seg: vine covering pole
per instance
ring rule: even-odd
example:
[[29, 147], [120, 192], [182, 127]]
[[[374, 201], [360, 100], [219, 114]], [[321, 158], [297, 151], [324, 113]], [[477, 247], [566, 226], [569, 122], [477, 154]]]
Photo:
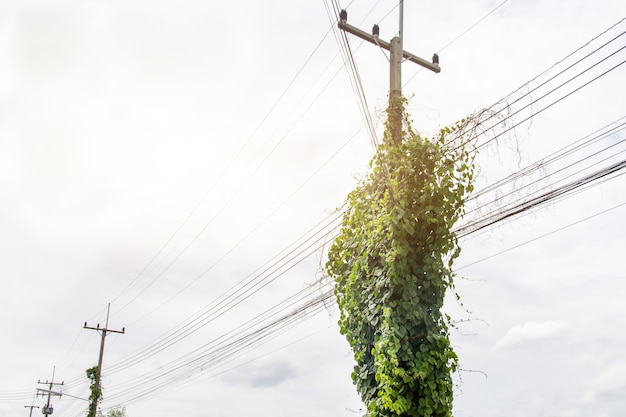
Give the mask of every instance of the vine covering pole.
[[345, 211], [340, 232], [329, 249], [325, 271], [335, 284], [334, 291], [340, 313], [339, 326], [351, 347], [355, 361], [351, 378], [367, 409], [366, 417], [452, 417], [453, 387], [452, 374], [457, 370], [458, 360], [450, 342], [448, 326], [451, 320], [442, 311], [446, 291], [453, 289], [453, 262], [461, 251], [453, 226], [464, 212], [465, 195], [473, 190], [473, 159], [463, 145], [463, 133], [473, 126], [472, 118], [443, 129], [433, 138], [425, 138], [413, 130], [402, 95], [401, 65], [404, 58], [436, 73], [440, 72], [438, 55], [434, 55], [430, 63], [404, 50], [402, 45], [403, 29], [403, 2], [400, 0], [400, 32], [389, 43], [379, 39], [379, 27], [374, 25], [371, 35], [348, 24], [346, 10], [340, 12], [339, 28], [391, 52], [388, 116], [383, 140], [370, 164], [371, 171], [347, 197], [349, 209]]
[[464, 134], [472, 125], [472, 118], [445, 128], [434, 138], [425, 138], [413, 130], [408, 116], [402, 107], [403, 100], [399, 100], [403, 122], [403, 140], [396, 144], [391, 138], [391, 126], [388, 122], [384, 140], [370, 163], [371, 171], [348, 196], [341, 229], [329, 250], [326, 272], [335, 282], [334, 291], [340, 313], [339, 326], [351, 347], [356, 361], [351, 377], [368, 411], [366, 417], [452, 417], [453, 388], [452, 373], [457, 370], [458, 360], [450, 342], [448, 327], [451, 319], [442, 312], [446, 292], [453, 289], [453, 264], [461, 249], [453, 227], [463, 213], [466, 195], [473, 191], [473, 169], [472, 156], [462, 145]]
[[402, 106], [400, 102], [402, 93], [401, 86], [401, 67], [402, 59], [404, 58], [436, 73], [441, 71], [437, 54], [433, 55], [432, 62], [427, 61], [409, 52], [403, 50], [403, 1], [400, 0], [400, 27], [399, 36], [395, 37], [389, 42], [379, 39], [379, 29], [378, 25], [373, 25], [372, 34], [365, 32], [347, 23], [347, 10], [341, 10], [340, 15], [340, 19], [338, 25], [339, 29], [343, 30], [371, 43], [390, 51], [390, 76], [389, 99], [389, 119], [391, 126], [391, 138], [396, 145], [402, 141]]

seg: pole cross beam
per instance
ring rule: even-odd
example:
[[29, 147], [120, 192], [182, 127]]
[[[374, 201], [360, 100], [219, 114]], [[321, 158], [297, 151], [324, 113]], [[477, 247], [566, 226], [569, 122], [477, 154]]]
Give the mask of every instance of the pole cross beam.
[[[381, 39], [376, 35], [370, 34], [356, 27], [349, 24], [343, 20], [338, 21], [338, 28], [354, 35], [364, 40], [381, 47], [391, 52], [391, 43]], [[439, 65], [437, 53], [433, 55], [433, 62], [430, 62], [411, 53], [403, 50], [401, 55], [407, 60], [417, 64], [436, 73], [442, 72]]]
[[347, 14], [346, 10], [341, 10], [338, 25], [339, 29], [343, 30], [364, 40], [390, 51], [390, 79], [388, 115], [392, 141], [396, 144], [402, 143], [402, 111], [401, 98], [402, 94], [401, 73], [401, 69], [402, 57], [436, 73], [440, 73], [439, 59], [438, 54], [433, 54], [432, 63], [409, 52], [403, 50], [402, 43], [403, 9], [401, 0], [400, 7], [400, 36], [396, 36], [389, 43], [378, 37], [379, 29], [378, 25], [373, 26], [372, 35], [347, 23]]
[[30, 408], [30, 410], [29, 417], [32, 417], [32, 413], [34, 408], [41, 408], [38, 406], [30, 405], [32, 406], [23, 406], [26, 408]]

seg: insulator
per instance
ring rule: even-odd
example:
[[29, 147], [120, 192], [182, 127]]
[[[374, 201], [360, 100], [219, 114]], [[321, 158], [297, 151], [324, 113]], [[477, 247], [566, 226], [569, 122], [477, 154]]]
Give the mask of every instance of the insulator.
[[372, 35], [376, 37], [380, 36], [379, 35], [379, 26], [376, 24], [375, 23], [372, 29]]
[[432, 59], [432, 63], [436, 65], [439, 65], [439, 58], [438, 54], [434, 53]]
[[344, 9], [343, 8], [340, 12], [340, 20], [345, 22], [346, 20], [347, 22], [347, 11]]

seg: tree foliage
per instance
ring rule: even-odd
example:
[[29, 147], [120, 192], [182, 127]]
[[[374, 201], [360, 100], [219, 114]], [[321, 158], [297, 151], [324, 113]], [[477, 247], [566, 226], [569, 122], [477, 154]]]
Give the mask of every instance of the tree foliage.
[[98, 413], [98, 417], [126, 417], [126, 408], [124, 407], [118, 407], [110, 410], [105, 414], [107, 415], [103, 414], [100, 410]]
[[462, 213], [464, 196], [472, 190], [473, 166], [469, 153], [461, 146], [450, 146], [450, 139], [466, 122], [441, 130], [437, 138], [427, 139], [414, 132], [406, 114], [402, 108], [403, 130], [401, 143], [393, 143], [388, 125], [385, 134], [385, 139], [371, 163], [371, 173], [348, 196], [349, 209], [344, 216], [341, 232], [329, 250], [326, 272], [335, 280], [335, 293], [340, 311], [340, 329], [350, 343], [356, 363], [351, 377], [371, 417], [388, 416], [451, 416], [453, 393], [451, 374], [457, 368], [457, 357], [450, 344], [447, 320], [441, 312], [446, 291], [453, 287], [452, 261], [459, 255], [460, 247], [452, 228]]

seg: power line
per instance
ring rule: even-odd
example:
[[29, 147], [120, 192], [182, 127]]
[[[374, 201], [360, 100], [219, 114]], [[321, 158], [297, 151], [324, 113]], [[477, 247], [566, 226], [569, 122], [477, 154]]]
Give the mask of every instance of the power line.
[[[485, 142], [476, 146], [476, 150], [481, 148], [492, 142], [522, 124], [528, 121], [534, 117], [562, 101], [566, 98], [595, 82], [621, 66], [626, 63], [626, 59], [605, 71], [599, 75], [579, 86], [573, 90], [537, 111], [529, 116], [507, 128]], [[573, 80], [583, 73], [581, 73], [552, 90], [533, 102], [535, 103]], [[508, 115], [505, 119], [509, 119]], [[624, 46], [620, 51], [625, 48]]]
[[[497, 188], [491, 188], [492, 193], [496, 194], [489, 202], [483, 203], [467, 211], [464, 216], [468, 218], [471, 213], [479, 212], [483, 208], [487, 206], [493, 206], [498, 204], [507, 197], [518, 193], [522, 190], [529, 188], [541, 182], [547, 181], [551, 177], [563, 172], [611, 149], [626, 142], [626, 138], [623, 138], [618, 141], [603, 148], [591, 154], [589, 154], [569, 164], [554, 171], [547, 175], [531, 181], [506, 193], [497, 194]], [[561, 182], [594, 166], [613, 158], [626, 151], [622, 150], [605, 157], [601, 160], [597, 161], [570, 174], [566, 177], [559, 180], [555, 183]], [[524, 176], [530, 176], [533, 171], [525, 169]], [[545, 165], [538, 165], [535, 170], [548, 167]], [[512, 178], [517, 178], [521, 175], [515, 174]], [[548, 188], [550, 186], [545, 186], [537, 191]], [[471, 201], [473, 198], [467, 200]]]
[[454, 269], [455, 271], [459, 271], [483, 262], [490, 259], [536, 241], [564, 230], [589, 220], [624, 206], [626, 202], [625, 202], [594, 214], [551, 231], [521, 243], [495, 253]]
[[524, 212], [553, 199], [563, 196], [583, 186], [600, 179], [619, 172], [626, 167], [626, 160], [624, 160], [590, 174], [550, 191], [522, 202], [512, 207], [507, 208], [486, 216], [462, 226], [454, 230], [455, 233], [459, 238], [475, 232], [499, 222], [505, 219]]
[[237, 195], [252, 178], [255, 173], [265, 164], [271, 155], [293, 129], [296, 125], [306, 114], [321, 95], [328, 87], [332, 81], [340, 71], [337, 71], [308, 106], [301, 114], [299, 118], [293, 123], [287, 132], [282, 137], [279, 141], [266, 155], [264, 159], [258, 164], [254, 170], [244, 181], [234, 193], [231, 193], [231, 197], [224, 203], [218, 211], [204, 226], [200, 231], [194, 235], [192, 239], [165, 267], [145, 288], [130, 301], [125, 306], [129, 304], [136, 299], [160, 278], [187, 250], [216, 219], [234, 199]]
[[[257, 345], [287, 326], [293, 326], [303, 317], [310, 316], [312, 310], [319, 309], [320, 303], [332, 296], [332, 291], [326, 291], [315, 298], [297, 306], [291, 311], [264, 324], [261, 322], [273, 316], [283, 308], [273, 307], [262, 314], [260, 318], [254, 318], [205, 345], [202, 350], [196, 349], [194, 354], [182, 357], [147, 375], [143, 375], [128, 383], [119, 385], [115, 388], [120, 394], [110, 393], [108, 397], [113, 398], [133, 392], [133, 386], [142, 391], [138, 394], [131, 394], [135, 398], [124, 402], [133, 401], [140, 398], [157, 395], [160, 390], [183, 383], [199, 373], [215, 368], [218, 364], [222, 364], [252, 347]], [[292, 305], [299, 300], [292, 296], [281, 304], [288, 302]], [[146, 383], [152, 384], [146, 388]], [[305, 294], [302, 290], [299, 294]], [[221, 339], [223, 340], [215, 345]]]
[[[477, 134], [470, 134], [468, 138], [456, 145], [456, 148], [467, 145], [475, 141], [477, 137], [485, 134], [496, 127], [501, 125], [522, 111], [534, 105], [541, 100], [560, 89], [595, 67], [622, 51], [626, 46], [622, 47], [587, 67], [538, 98], [532, 100], [527, 104], [501, 118], [497, 117], [506, 110], [511, 109], [512, 105], [529, 96], [538, 89], [556, 78], [607, 46], [615, 40], [626, 33], [626, 31], [597, 48], [562, 71], [535, 87], [531, 89], [518, 98], [513, 103], [508, 104], [506, 100], [521, 88], [511, 93], [493, 105], [476, 113], [473, 117], [473, 122], [476, 127], [481, 127]], [[513, 124], [482, 143], [475, 145], [475, 151], [493, 142], [507, 133], [558, 103], [608, 74], [622, 65], [625, 61], [618, 63], [618, 64], [589, 80], [545, 106], [541, 109], [532, 113], [524, 119]], [[482, 129], [482, 125], [492, 119], [496, 119], [495, 123], [488, 127]], [[495, 108], [502, 105], [502, 103], [506, 103], [500, 110], [492, 110]], [[540, 76], [535, 76], [533, 80], [537, 79]], [[554, 68], [555, 63], [551, 68]]]
[[[163, 252], [166, 248], [180, 232], [198, 210], [224, 176], [232, 167], [244, 150], [249, 144], [251, 140], [258, 132], [261, 126], [266, 122], [290, 89], [322, 45], [332, 30], [331, 26], [306, 59], [272, 105], [235, 155], [230, 161], [226, 167], [217, 177], [207, 191], [199, 201], [187, 215], [178, 227], [169, 237], [152, 258], [127, 286], [112, 301], [116, 301], [131, 288]], [[142, 292], [118, 309], [118, 312], [124, 309], [134, 301], [143, 291]], [[154, 283], [154, 279], [148, 286], [148, 287]], [[211, 222], [215, 219], [216, 215], [211, 220]], [[162, 275], [162, 272], [157, 278]], [[185, 250], [189, 247], [188, 245]]]
[[[366, 124], [372, 145], [376, 150], [378, 146], [378, 141], [374, 125], [371, 116], [364, 89], [348, 37], [343, 31], [337, 32], [335, 28], [333, 32], [336, 38], [340, 51], [342, 52], [344, 65], [349, 75], [349, 80], [362, 113]], [[335, 24], [339, 19], [340, 7], [336, 0], [332, 0], [333, 8], [332, 14], [326, 0], [325, 0], [325, 4], [328, 16], [332, 26], [334, 28]]]
[[[475, 22], [450, 41], [443, 46], [438, 50], [437, 54], [439, 54], [468, 33], [477, 26], [503, 6], [509, 0], [504, 0]], [[414, 75], [409, 78], [404, 84], [403, 87], [406, 87], [424, 68], [419, 68]]]
[[[311, 230], [312, 234], [305, 240], [284, 254], [281, 259], [272, 260], [218, 297], [191, 320], [185, 320], [177, 328], [170, 331], [168, 335], [159, 339], [135, 355], [143, 360], [152, 354], [162, 350], [184, 337], [195, 332], [208, 323], [226, 312], [236, 305], [252, 295], [260, 289], [278, 278], [303, 260], [315, 253], [320, 241], [327, 239], [328, 233], [327, 229], [334, 226], [340, 218], [340, 214], [336, 213], [326, 218], [324, 227], [318, 228], [320, 224]], [[118, 363], [110, 366], [114, 371], [122, 364]]]
[[439, 49], [437, 53], [440, 53], [446, 49], [446, 48], [454, 43], [465, 35], [477, 26], [503, 6], [508, 2], [508, 0], [504, 0], [486, 14], [479, 19], [453, 39]]
[[466, 202], [478, 199], [480, 197], [522, 177], [531, 175], [535, 172], [545, 168], [548, 164], [553, 163], [590, 145], [626, 129], [626, 122], [623, 122], [616, 126], [615, 125], [625, 119], [626, 116], [623, 116], [607, 124], [582, 137], [560, 149], [548, 155], [518, 171], [489, 185], [478, 191], [473, 192], [466, 200]]

